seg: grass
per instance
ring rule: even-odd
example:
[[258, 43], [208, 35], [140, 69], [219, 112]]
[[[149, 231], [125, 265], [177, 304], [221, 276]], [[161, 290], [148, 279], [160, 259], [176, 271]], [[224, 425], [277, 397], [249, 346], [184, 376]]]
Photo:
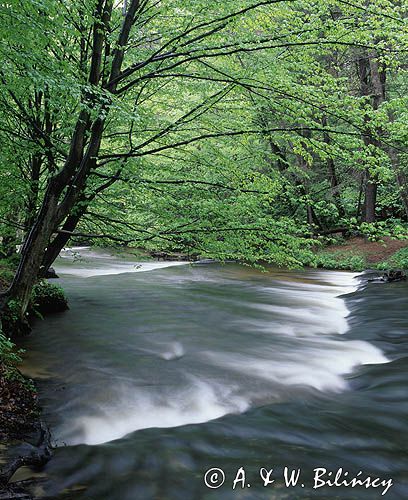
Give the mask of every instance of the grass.
[[394, 254], [388, 259], [379, 263], [377, 266], [378, 269], [390, 269], [392, 268], [408, 270], [408, 247], [405, 247]]
[[326, 252], [323, 250], [316, 253], [313, 262], [311, 262], [311, 267], [315, 267], [333, 270], [341, 270], [362, 271], [369, 267], [366, 259], [364, 255], [354, 254], [347, 252], [338, 251], [332, 252]]
[[394, 269], [408, 269], [408, 241], [388, 238], [377, 241], [367, 241], [362, 238], [355, 238], [335, 244], [327, 246], [321, 249], [317, 249], [313, 255], [304, 264], [311, 267], [316, 267], [334, 270], [341, 270], [362, 271], [369, 268], [381, 270]]

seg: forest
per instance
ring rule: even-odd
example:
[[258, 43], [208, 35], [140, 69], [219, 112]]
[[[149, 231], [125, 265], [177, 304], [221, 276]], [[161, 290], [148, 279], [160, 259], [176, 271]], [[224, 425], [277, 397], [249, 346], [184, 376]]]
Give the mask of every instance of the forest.
[[405, 235], [408, 212], [407, 161], [407, 24], [405, 2], [292, 1], [232, 2], [154, 2], [137, 0], [118, 5], [114, 2], [7, 2], [1, 6], [1, 129], [0, 204], [1, 255], [8, 257], [22, 244], [21, 257], [9, 295], [20, 300], [24, 311], [34, 284], [72, 238], [159, 249], [171, 249], [224, 259], [263, 260], [281, 265], [296, 265], [311, 259], [309, 250], [318, 237], [341, 231], [355, 231], [369, 236], [387, 234]]
[[330, 244], [340, 248], [349, 241], [394, 245], [397, 257], [390, 261], [387, 253], [379, 268], [408, 267], [408, 4], [401, 0], [151, 0], [9, 0], [0, 2], [0, 316], [3, 326], [0, 342], [0, 377], [18, 357], [10, 340], [14, 328], [23, 331], [31, 320], [33, 307], [52, 266], [64, 248], [72, 246], [112, 247], [162, 256], [175, 255], [260, 266], [271, 265], [281, 268], [363, 268], [366, 264], [351, 250], [345, 263], [336, 263], [336, 254], [323, 253]]

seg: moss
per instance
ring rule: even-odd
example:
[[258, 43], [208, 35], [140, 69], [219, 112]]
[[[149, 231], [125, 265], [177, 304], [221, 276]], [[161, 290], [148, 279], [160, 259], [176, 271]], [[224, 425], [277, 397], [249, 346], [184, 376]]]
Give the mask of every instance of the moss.
[[42, 280], [34, 286], [32, 294], [31, 304], [31, 308], [34, 312], [41, 315], [58, 312], [62, 312], [68, 309], [67, 300], [63, 290], [60, 286], [52, 284], [45, 280]]

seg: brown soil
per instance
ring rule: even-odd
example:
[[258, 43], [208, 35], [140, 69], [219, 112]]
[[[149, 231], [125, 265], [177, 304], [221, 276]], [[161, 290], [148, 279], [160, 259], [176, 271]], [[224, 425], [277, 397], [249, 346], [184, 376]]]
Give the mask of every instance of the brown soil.
[[408, 246], [408, 241], [404, 240], [397, 240], [387, 237], [381, 242], [372, 242], [368, 241], [364, 238], [356, 237], [349, 240], [344, 244], [340, 245], [334, 245], [326, 248], [326, 251], [332, 253], [336, 252], [349, 253], [353, 255], [362, 255], [366, 257], [368, 263], [377, 263], [386, 260], [399, 250]]
[[35, 423], [38, 421], [39, 412], [37, 396], [32, 389], [27, 386], [27, 381], [17, 374], [10, 376], [8, 371], [5, 366], [0, 363], [0, 441], [4, 441], [11, 438], [21, 439], [24, 435], [33, 432]]

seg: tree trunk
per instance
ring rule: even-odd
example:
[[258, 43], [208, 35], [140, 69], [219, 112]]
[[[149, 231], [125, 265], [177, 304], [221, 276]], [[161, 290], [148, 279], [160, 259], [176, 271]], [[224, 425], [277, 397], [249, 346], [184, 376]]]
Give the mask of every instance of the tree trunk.
[[45, 249], [55, 228], [57, 209], [57, 198], [53, 192], [52, 184], [50, 184], [41, 209], [32, 228], [26, 237], [21, 252], [21, 259], [12, 283], [10, 287], [5, 294], [8, 297], [19, 300], [21, 304], [21, 320], [24, 320], [26, 311], [30, 300], [32, 288], [36, 281]]
[[376, 210], [377, 192], [378, 186], [376, 180], [372, 181], [370, 177], [370, 173], [367, 172], [365, 192], [364, 212], [363, 214], [364, 218], [364, 222], [370, 223], [375, 222], [376, 218]]
[[30, 185], [28, 197], [26, 205], [26, 213], [24, 225], [25, 228], [30, 228], [33, 224], [35, 219], [36, 209], [38, 201], [39, 189], [40, 172], [42, 163], [42, 154], [37, 153], [32, 156], [30, 168]]
[[[306, 203], [306, 209], [307, 223], [311, 226], [315, 225], [320, 229], [323, 227], [313, 207], [310, 203]], [[303, 196], [307, 199], [309, 191], [308, 190], [308, 183], [306, 179], [297, 179], [296, 184]], [[297, 158], [300, 169], [306, 172], [308, 168], [305, 159], [301, 155], [297, 155]]]
[[46, 276], [47, 272], [64, 247], [66, 246], [70, 238], [69, 232], [73, 232], [77, 226], [83, 214], [84, 213], [80, 212], [75, 215], [70, 215], [66, 220], [62, 228], [62, 229], [68, 233], [59, 233], [50, 243], [47, 248], [43, 256], [40, 268], [39, 276], [42, 277]]
[[[377, 55], [373, 52], [366, 51], [358, 62], [358, 71], [360, 82], [360, 92], [362, 97], [369, 97], [374, 111], [377, 110], [385, 100], [385, 85], [386, 81], [385, 72], [380, 72]], [[375, 175], [367, 169], [366, 174], [365, 197], [363, 215], [363, 222], [375, 222], [376, 218], [376, 209], [378, 181]], [[368, 126], [364, 137], [364, 141], [367, 146], [372, 145], [378, 147], [379, 143], [371, 134]], [[365, 122], [369, 124], [371, 118], [367, 115]]]

